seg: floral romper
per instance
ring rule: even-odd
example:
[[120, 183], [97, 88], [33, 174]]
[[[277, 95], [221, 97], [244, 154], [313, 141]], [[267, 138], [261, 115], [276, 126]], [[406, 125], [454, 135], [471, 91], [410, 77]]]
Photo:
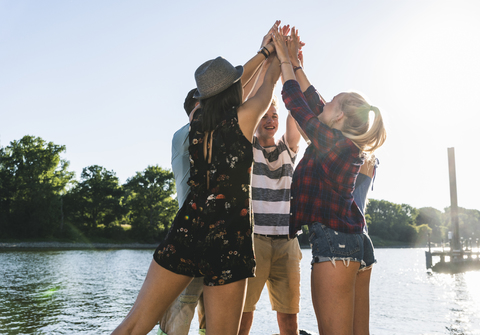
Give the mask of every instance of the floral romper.
[[[191, 190], [186, 201], [178, 212], [168, 234], [155, 251], [154, 258], [159, 265], [175, 273], [195, 277], [203, 276], [205, 285], [213, 286], [225, 284], [254, 276], [255, 268], [255, 261], [253, 249], [253, 222], [251, 208], [251, 194], [250, 183], [253, 158], [252, 145], [244, 136], [239, 127], [236, 108], [233, 108], [225, 113], [225, 117], [212, 133], [207, 136], [207, 155], [205, 159], [204, 150], [205, 133], [201, 131], [202, 110], [197, 111], [191, 125], [189, 136], [190, 144], [189, 149], [191, 166], [189, 183]], [[211, 157], [209, 153], [210, 143], [212, 144]]]

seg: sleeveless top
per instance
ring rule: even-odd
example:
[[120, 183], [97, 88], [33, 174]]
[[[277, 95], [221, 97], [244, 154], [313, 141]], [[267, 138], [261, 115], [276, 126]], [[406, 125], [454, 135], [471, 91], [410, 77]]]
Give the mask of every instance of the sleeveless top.
[[[225, 112], [225, 117], [207, 137], [207, 156], [204, 155], [205, 134], [201, 129], [202, 110], [196, 111], [189, 134], [190, 174], [189, 184], [191, 191], [183, 206], [179, 211], [165, 240], [161, 242], [154, 255], [154, 259], [162, 266], [173, 272], [189, 276], [204, 276], [204, 283], [211, 286], [225, 284], [254, 276], [255, 264], [252, 235], [253, 229], [250, 182], [253, 158], [252, 145], [245, 137], [239, 127], [236, 108]], [[209, 152], [210, 138], [212, 143], [211, 158]]]

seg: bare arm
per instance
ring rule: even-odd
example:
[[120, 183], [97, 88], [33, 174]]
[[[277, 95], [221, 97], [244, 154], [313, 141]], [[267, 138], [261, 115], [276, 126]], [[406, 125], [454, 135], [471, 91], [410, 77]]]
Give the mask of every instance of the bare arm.
[[[271, 54], [266, 61], [262, 65], [255, 78], [256, 79], [251, 81], [251, 82], [255, 81], [252, 89], [249, 95], [254, 96], [262, 84], [267, 70], [272, 60], [276, 55], [275, 54], [275, 49], [272, 51], [269, 50]], [[278, 28], [282, 33], [284, 35], [288, 34], [290, 30], [289, 25], [287, 25], [282, 27], [278, 27]], [[269, 32], [269, 43], [274, 47], [273, 41], [271, 37], [275, 27], [274, 25]], [[264, 39], [264, 43], [266, 39], [266, 37], [265, 36]], [[280, 23], [280, 21], [276, 22]]]
[[[244, 89], [244, 101], [249, 96], [252, 89], [255, 81], [256, 75], [258, 76], [260, 66], [264, 62], [265, 58], [264, 53], [258, 53], [248, 61], [244, 66], [244, 70], [243, 74], [241, 78], [242, 86]], [[281, 20], [277, 20], [264, 37], [261, 44], [261, 48], [266, 48], [267, 55], [274, 52], [274, 45], [272, 42], [272, 31], [277, 30]]]
[[285, 134], [286, 140], [290, 148], [294, 153], [298, 150], [299, 144], [301, 137], [301, 135], [297, 127], [297, 125], [295, 119], [288, 113], [286, 124], [286, 132]]
[[252, 142], [254, 133], [260, 119], [264, 114], [270, 105], [275, 85], [279, 78], [280, 72], [279, 63], [277, 59], [273, 58], [266, 73], [262, 84], [254, 96], [242, 104], [238, 109], [238, 120], [240, 128], [246, 138]]
[[[243, 88], [243, 102], [249, 99], [249, 97], [255, 95], [254, 91], [258, 90], [257, 84], [259, 77], [262, 72], [262, 70], [264, 67], [265, 61], [257, 70], [254, 74], [252, 78]], [[257, 87], [257, 89], [254, 88]]]
[[366, 159], [359, 172], [360, 173], [364, 174], [371, 178], [373, 178], [373, 176], [375, 169], [376, 160], [374, 154], [373, 157], [368, 157], [370, 158]]
[[300, 49], [305, 44], [300, 41], [300, 37], [298, 34], [298, 30], [293, 27], [291, 31], [290, 39], [287, 44], [288, 52], [291, 63], [294, 68], [298, 68], [294, 73], [302, 91], [305, 92], [311, 85], [305, 73], [303, 66], [303, 54]]
[[259, 72], [260, 67], [265, 59], [264, 55], [262, 53], [258, 53], [248, 61], [244, 66], [244, 71], [242, 75], [241, 80], [242, 86], [244, 90], [243, 98], [246, 99], [250, 93], [250, 92], [253, 87], [255, 74]]
[[[296, 122], [292, 116], [288, 113], [286, 123], [286, 132], [285, 134], [286, 140], [291, 150], [295, 152], [297, 151], [301, 136], [297, 127]], [[251, 97], [255, 95], [259, 88], [263, 83], [266, 72], [269, 67], [274, 56], [272, 55], [262, 66], [255, 85], [251, 93]]]
[[255, 80], [256, 81], [252, 80], [252, 82], [254, 81], [254, 84], [250, 93], [249, 96], [252, 97], [256, 94], [260, 87], [263, 83], [266, 72], [271, 63], [272, 59], [276, 56], [272, 55], [264, 62], [260, 68], [256, 77]]
[[285, 39], [281, 31], [273, 31], [273, 40], [275, 45], [275, 49], [277, 54], [277, 57], [280, 63], [281, 71], [283, 79], [285, 82], [289, 80], [296, 80], [296, 79], [290, 59], [288, 49], [286, 44]]

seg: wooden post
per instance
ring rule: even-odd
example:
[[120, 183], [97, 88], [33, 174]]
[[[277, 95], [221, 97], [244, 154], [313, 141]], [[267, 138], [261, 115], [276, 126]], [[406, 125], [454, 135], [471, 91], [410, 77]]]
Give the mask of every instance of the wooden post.
[[458, 211], [456, 180], [455, 157], [454, 148], [448, 148], [449, 173], [450, 187], [451, 211], [451, 216], [453, 232], [453, 251], [461, 251], [459, 231]]

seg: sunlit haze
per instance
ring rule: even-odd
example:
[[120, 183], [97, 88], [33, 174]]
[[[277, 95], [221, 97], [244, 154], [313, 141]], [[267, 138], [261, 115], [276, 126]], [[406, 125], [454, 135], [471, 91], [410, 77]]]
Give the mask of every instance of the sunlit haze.
[[[257, 52], [263, 36], [277, 19], [297, 27], [304, 43], [305, 68], [308, 77], [326, 100], [343, 91], [357, 91], [379, 108], [387, 121], [388, 135], [386, 143], [377, 153], [380, 163], [373, 191], [369, 197], [420, 207], [432, 207], [442, 210], [450, 205], [447, 148], [455, 146], [458, 199], [458, 206], [480, 210], [478, 169], [477, 129], [480, 119], [477, 97], [480, 91], [480, 1], [474, 1], [285, 1], [244, 1], [239, 3], [222, 1], [61, 1], [5, 0], [0, 2], [0, 146], [6, 146], [26, 135], [37, 136], [68, 148], [63, 155], [79, 179], [83, 167], [99, 165], [115, 172], [122, 183], [149, 165], [159, 165], [170, 170], [171, 140], [174, 132], [188, 121], [182, 104], [188, 91], [195, 86], [193, 72], [203, 62], [221, 55], [235, 65], [243, 64]], [[282, 126], [277, 136], [284, 132], [285, 108], [281, 103], [280, 117]], [[280, 98], [280, 82], [275, 90]]]

